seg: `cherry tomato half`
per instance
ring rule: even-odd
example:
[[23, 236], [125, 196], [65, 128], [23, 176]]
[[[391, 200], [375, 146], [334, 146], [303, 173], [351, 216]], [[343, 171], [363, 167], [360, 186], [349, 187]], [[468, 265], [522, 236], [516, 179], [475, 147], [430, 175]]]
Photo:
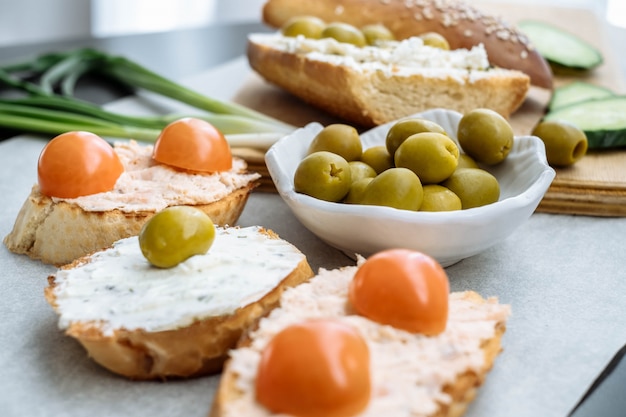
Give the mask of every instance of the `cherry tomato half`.
[[374, 254], [359, 267], [349, 287], [349, 300], [358, 313], [374, 321], [412, 332], [433, 335], [440, 333], [445, 330], [447, 322], [449, 293], [449, 282], [446, 272], [436, 260], [420, 252], [403, 249], [391, 249]]
[[262, 353], [256, 381], [256, 400], [274, 413], [282, 413], [302, 417], [345, 417], [352, 416], [362, 411], [369, 402], [371, 388], [369, 348], [359, 333], [350, 326], [337, 321], [316, 319], [303, 322], [285, 328], [274, 337]]
[[192, 171], [201, 172], [212, 172], [225, 171], [232, 168], [232, 156], [230, 147], [223, 134], [211, 124], [201, 119], [189, 118], [184, 118], [168, 124], [162, 131], [154, 146], [153, 157], [157, 162]]
[[41, 193], [48, 196], [63, 198], [74, 198], [109, 191], [113, 189], [124, 168], [113, 148], [102, 138], [92, 133], [83, 131], [70, 131], [57, 136], [47, 143], [40, 155], [38, 162], [38, 180]]

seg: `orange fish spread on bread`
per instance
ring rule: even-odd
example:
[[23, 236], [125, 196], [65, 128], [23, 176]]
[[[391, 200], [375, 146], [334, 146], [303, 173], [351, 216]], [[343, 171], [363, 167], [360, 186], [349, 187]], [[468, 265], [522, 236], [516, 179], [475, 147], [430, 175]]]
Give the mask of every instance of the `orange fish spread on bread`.
[[405, 416], [459, 416], [474, 396], [474, 390], [481, 384], [501, 349], [501, 340], [511, 308], [492, 298], [484, 298], [472, 291], [449, 293], [447, 274], [437, 262], [423, 253], [401, 249], [391, 249], [374, 254], [367, 260], [360, 258], [357, 265], [334, 270], [322, 270], [307, 282], [285, 291], [280, 300], [280, 307], [276, 308], [241, 340], [237, 349], [231, 351], [212, 408], [211, 417], [247, 416], [260, 417], [287, 415], [300, 417]]
[[241, 214], [250, 193], [257, 184], [260, 174], [248, 172], [246, 161], [233, 156], [222, 134], [206, 122], [195, 119], [181, 119], [166, 127], [155, 145], [142, 145], [133, 141], [116, 143], [112, 148], [102, 139], [88, 132], [68, 132], [53, 139], [44, 147], [39, 159], [38, 180], [19, 212], [12, 231], [5, 237], [4, 244], [14, 253], [23, 254], [50, 264], [63, 265], [92, 252], [109, 246], [119, 239], [138, 234], [145, 221], [158, 211], [170, 206], [187, 205], [203, 209], [217, 225], [233, 225]]

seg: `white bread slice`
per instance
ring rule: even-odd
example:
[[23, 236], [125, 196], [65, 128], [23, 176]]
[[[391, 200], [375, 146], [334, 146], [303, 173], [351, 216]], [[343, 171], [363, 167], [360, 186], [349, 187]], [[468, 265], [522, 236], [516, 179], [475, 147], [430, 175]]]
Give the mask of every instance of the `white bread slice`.
[[389, 48], [369, 47], [360, 48], [327, 39], [317, 40], [285, 37], [279, 34], [251, 34], [248, 41], [247, 55], [250, 66], [266, 80], [286, 90], [304, 101], [352, 123], [367, 127], [378, 125], [433, 108], [444, 108], [464, 113], [477, 108], [490, 108], [508, 118], [524, 101], [530, 86], [529, 77], [520, 71], [491, 68], [481, 46], [468, 50], [447, 51], [422, 45], [418, 38], [390, 44]]
[[[242, 212], [250, 194], [257, 185], [258, 174], [246, 172], [246, 163], [237, 157], [233, 170], [223, 174], [187, 174], [162, 165], [159, 169], [167, 174], [166, 179], [155, 178], [147, 182], [146, 173], [156, 169], [154, 164], [148, 161], [152, 147], [131, 142], [127, 145], [119, 144], [115, 147], [125, 167], [125, 172], [113, 191], [71, 200], [51, 198], [40, 193], [38, 185], [34, 186], [19, 212], [12, 230], [4, 239], [4, 243], [9, 250], [18, 254], [23, 254], [46, 263], [61, 266], [98, 250], [108, 247], [117, 240], [138, 234], [145, 222], [159, 210], [171, 205], [191, 205], [207, 213], [216, 225], [234, 225]], [[171, 183], [187, 179], [194, 182], [193, 188], [218, 180], [221, 188], [214, 196], [210, 191], [204, 192], [200, 187], [193, 199], [182, 199], [185, 189], [176, 190]], [[159, 200], [158, 204], [151, 203], [146, 194], [152, 193], [159, 194], [162, 190], [155, 187], [171, 187], [166, 191], [172, 195]], [[104, 193], [113, 199], [123, 198], [127, 201], [108, 200], [101, 198]], [[124, 190], [119, 190], [122, 180], [126, 185]]]
[[359, 27], [379, 22], [390, 29], [397, 39], [403, 39], [430, 31], [439, 33], [447, 39], [452, 49], [463, 48], [470, 48], [475, 45], [484, 44], [491, 61], [495, 66], [522, 71], [530, 76], [533, 86], [551, 89], [553, 78], [551, 68], [530, 42], [527, 36], [513, 25], [488, 10], [475, 7], [469, 1], [449, 0], [444, 1], [434, 0], [409, 1], [405, 0], [268, 0], [263, 9], [263, 20], [272, 27], [279, 28], [291, 18], [297, 16], [309, 15], [316, 16], [327, 22], [340, 21]]
[[406, 332], [376, 323], [353, 313], [347, 300], [348, 287], [357, 267], [348, 267], [330, 271], [321, 270], [319, 274], [307, 282], [285, 292], [280, 299], [280, 306], [258, 322], [258, 327], [246, 333], [226, 363], [209, 417], [229, 417], [243, 415], [247, 417], [265, 417], [274, 415], [254, 400], [254, 380], [261, 352], [274, 335], [291, 324], [311, 318], [336, 319], [355, 326], [364, 337], [370, 349], [372, 372], [372, 397], [369, 404], [359, 417], [387, 416], [402, 417], [416, 416], [441, 417], [461, 416], [474, 397], [501, 350], [501, 339], [510, 310], [508, 305], [499, 304], [495, 298], [485, 299], [473, 291], [451, 293], [449, 316], [446, 330], [442, 334], [430, 337]]
[[[61, 268], [56, 274], [49, 277], [49, 285], [45, 290], [46, 299], [60, 315], [59, 324], [66, 334], [78, 340], [96, 362], [113, 372], [132, 379], [141, 380], [192, 377], [219, 372], [229, 349], [233, 348], [244, 330], [275, 307], [282, 292], [309, 279], [313, 273], [303, 253], [270, 230], [257, 227], [217, 228], [215, 242], [206, 255], [194, 256], [176, 267], [165, 270], [149, 266], [141, 254], [136, 236], [121, 240], [111, 248], [83, 258]], [[239, 264], [238, 272], [231, 275], [233, 261]]]

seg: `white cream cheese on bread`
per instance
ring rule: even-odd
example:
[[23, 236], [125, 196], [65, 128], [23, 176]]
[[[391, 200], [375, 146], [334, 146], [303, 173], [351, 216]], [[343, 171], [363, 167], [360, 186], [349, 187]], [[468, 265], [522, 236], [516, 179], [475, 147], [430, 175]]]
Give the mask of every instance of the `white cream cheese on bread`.
[[400, 41], [389, 41], [377, 46], [358, 47], [351, 44], [339, 42], [332, 38], [310, 39], [302, 36], [294, 37], [287, 37], [277, 33], [272, 34], [252, 34], [249, 38], [251, 42], [264, 45], [281, 51], [298, 54], [306, 54], [308, 59], [327, 62], [337, 65], [343, 65], [348, 66], [358, 71], [381, 71], [389, 76], [420, 73], [427, 76], [444, 77], [470, 73], [475, 77], [485, 76], [489, 72], [498, 70], [491, 68], [484, 45], [480, 44], [469, 49], [458, 49], [449, 51], [424, 45], [422, 39], [417, 36]]
[[64, 330], [74, 322], [100, 322], [103, 334], [110, 334], [116, 329], [155, 331], [172, 330], [190, 325], [196, 320], [230, 314], [239, 308], [259, 300], [293, 271], [304, 258], [303, 254], [291, 244], [267, 233], [260, 226], [246, 227], [216, 228], [216, 237], [207, 254], [194, 256], [172, 268], [162, 269], [151, 266], [141, 253], [137, 237], [126, 238], [115, 243], [113, 247], [92, 255], [87, 263], [81, 263], [70, 269], [59, 269], [55, 275], [55, 303], [60, 316], [59, 325]]
[[463, 292], [450, 294], [449, 315], [446, 331], [438, 335], [430, 337], [411, 333], [376, 323], [354, 313], [350, 308], [347, 296], [349, 284], [356, 271], [356, 267], [348, 267], [340, 270], [320, 271], [319, 275], [306, 282], [283, 293], [280, 307], [272, 311], [268, 317], [260, 320], [258, 329], [250, 334], [251, 345], [232, 350], [228, 369], [237, 375], [236, 385], [241, 394], [224, 404], [222, 417], [246, 416], [251, 417], [265, 417], [273, 415], [256, 401], [254, 395], [255, 377], [262, 351], [274, 335], [291, 324], [311, 318], [334, 318], [351, 325], [360, 331], [370, 348], [372, 379], [372, 398], [366, 410], [358, 416], [378, 417], [383, 416], [407, 417], [436, 415], [440, 404], [451, 404], [451, 398], [442, 388], [448, 384], [452, 384], [460, 374], [473, 371], [480, 375], [485, 373], [485, 354], [481, 347], [481, 341], [494, 337], [497, 323], [504, 322], [510, 313], [510, 307], [499, 303], [493, 298], [480, 303]]
[[243, 159], [233, 157], [233, 167], [229, 171], [213, 173], [194, 173], [186, 172], [155, 162], [152, 158], [153, 145], [141, 145], [134, 141], [116, 143], [114, 148], [124, 166], [125, 170], [117, 181], [114, 189], [110, 191], [71, 199], [52, 198], [54, 202], [65, 201], [77, 205], [86, 211], [108, 211], [117, 209], [123, 212], [158, 211], [171, 205], [198, 205], [211, 203], [219, 200], [260, 177], [258, 173], [246, 173], [247, 165]]

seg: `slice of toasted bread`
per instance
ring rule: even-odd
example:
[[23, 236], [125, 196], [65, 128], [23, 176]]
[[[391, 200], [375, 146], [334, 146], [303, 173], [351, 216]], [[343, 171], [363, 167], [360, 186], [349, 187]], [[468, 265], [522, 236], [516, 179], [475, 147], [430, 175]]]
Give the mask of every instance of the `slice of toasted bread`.
[[[259, 174], [247, 173], [245, 161], [238, 159], [233, 172], [210, 174], [193, 174], [182, 172], [150, 162], [151, 147], [132, 143], [127, 145], [119, 144], [115, 148], [121, 156], [126, 170], [117, 184], [124, 183], [126, 188], [105, 193], [68, 200], [51, 198], [42, 194], [38, 186], [34, 186], [19, 212], [12, 230], [4, 239], [4, 243], [10, 251], [59, 266], [101, 249], [108, 247], [117, 240], [138, 234], [145, 222], [158, 211], [166, 206], [177, 205], [189, 205], [201, 209], [218, 225], [234, 225], [242, 212], [250, 194], [257, 185]], [[166, 179], [155, 178], [149, 181], [146, 173], [158, 170], [167, 173]], [[187, 189], [182, 185], [175, 185], [178, 180], [183, 182], [188, 179], [194, 193], [192, 197], [186, 196]], [[211, 190], [201, 188], [212, 182], [220, 182], [219, 193], [211, 194]], [[160, 194], [158, 203], [151, 203], [148, 194]], [[165, 197], [163, 189], [169, 194]]]
[[[485, 58], [480, 57], [481, 48], [471, 51], [446, 51], [421, 45], [416, 38], [393, 44], [394, 54], [406, 54], [406, 60], [398, 60], [395, 56], [389, 62], [379, 61], [387, 52], [377, 54], [378, 47], [357, 48], [347, 44], [339, 44], [331, 39], [316, 40], [284, 37], [279, 34], [254, 34], [249, 37], [247, 55], [251, 67], [267, 81], [284, 89], [306, 102], [353, 123], [367, 127], [379, 125], [433, 108], [444, 108], [464, 113], [477, 108], [489, 108], [508, 118], [523, 103], [530, 86], [529, 77], [520, 71], [490, 68]], [[433, 66], [425, 67], [419, 66], [428, 62], [429, 58], [413, 60], [419, 53], [432, 54]], [[458, 60], [467, 61], [459, 65]], [[473, 66], [466, 69], [465, 64]]]
[[313, 273], [304, 255], [273, 232], [259, 227], [217, 228], [215, 241], [207, 254], [195, 256], [173, 268], [161, 269], [150, 266], [141, 254], [136, 236], [119, 241], [111, 248], [83, 258], [61, 268], [56, 274], [49, 277], [49, 285], [45, 290], [45, 297], [60, 316], [60, 327], [70, 336], [78, 340], [96, 362], [113, 372], [137, 380], [195, 377], [220, 371], [228, 350], [234, 347], [242, 332], [275, 307], [284, 290], [308, 280]]
[[316, 16], [327, 22], [341, 21], [360, 27], [370, 24], [385, 24], [399, 40], [429, 32], [437, 32], [446, 38], [452, 49], [469, 48], [480, 43], [484, 44], [492, 63], [503, 68], [519, 70], [529, 75], [533, 85], [548, 89], [552, 87], [553, 78], [550, 66], [533, 46], [526, 35], [510, 23], [490, 12], [487, 8], [481, 9], [474, 6], [469, 1], [449, 0], [443, 2], [439, 0], [423, 0], [417, 1], [394, 0], [268, 0], [264, 6], [262, 15], [265, 22], [274, 27], [279, 28], [291, 18], [306, 15]]
[[430, 337], [406, 332], [376, 323], [355, 314], [350, 308], [347, 297], [349, 283], [357, 267], [347, 267], [339, 270], [324, 271], [304, 284], [285, 292], [280, 300], [280, 306], [258, 323], [258, 327], [245, 334], [227, 362], [212, 407], [210, 417], [228, 417], [242, 415], [258, 417], [274, 415], [255, 401], [254, 386], [255, 376], [262, 350], [275, 334], [295, 322], [313, 318], [336, 319], [356, 326], [370, 347], [372, 372], [372, 397], [368, 406], [359, 416], [407, 416], [449, 417], [462, 415], [476, 393], [501, 350], [501, 339], [510, 310], [509, 306], [499, 304], [495, 298], [485, 299], [473, 291], [451, 293], [450, 298], [450, 311], [446, 330], [439, 335]]

